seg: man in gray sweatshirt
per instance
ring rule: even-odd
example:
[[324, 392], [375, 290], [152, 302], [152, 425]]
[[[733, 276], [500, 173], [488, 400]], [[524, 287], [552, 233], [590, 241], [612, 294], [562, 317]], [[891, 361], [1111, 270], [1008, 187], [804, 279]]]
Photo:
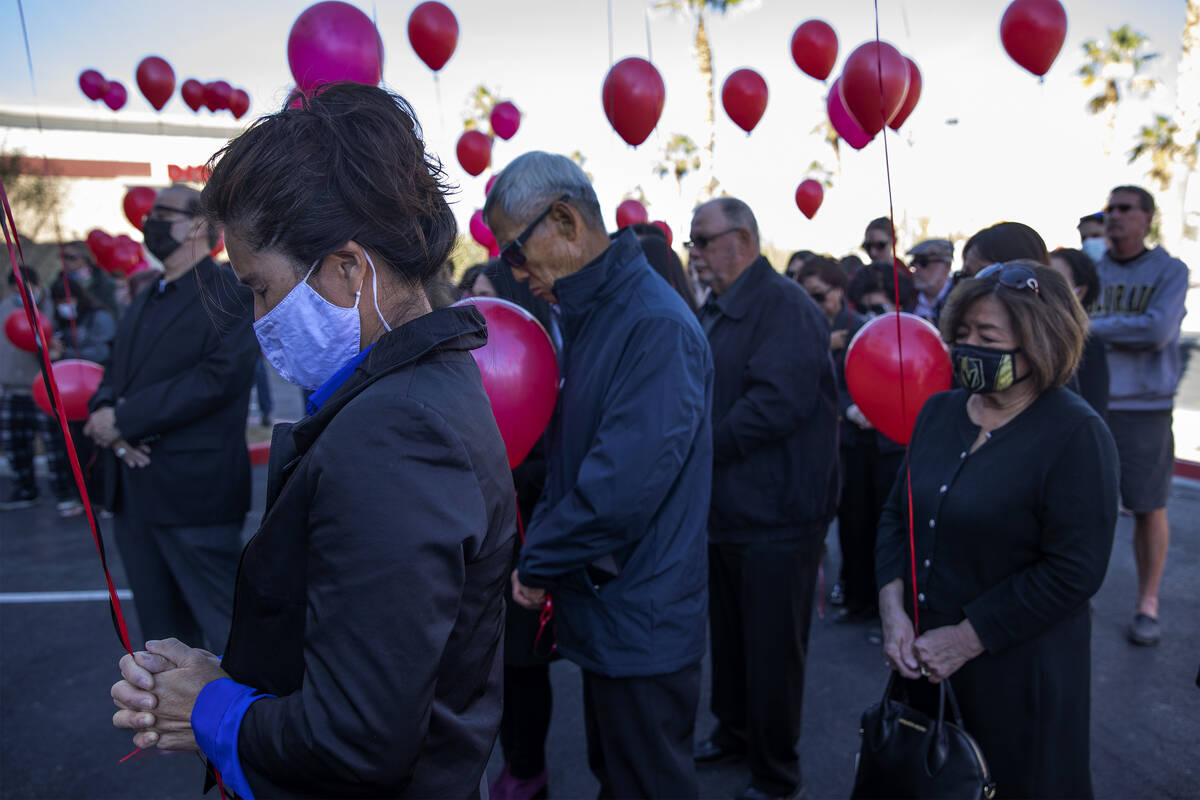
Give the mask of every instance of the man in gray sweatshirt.
[[1105, 231], [1111, 247], [1097, 264], [1101, 285], [1101, 296], [1092, 309], [1091, 332], [1107, 344], [1111, 384], [1109, 423], [1120, 454], [1122, 502], [1135, 516], [1134, 549], [1138, 572], [1139, 594], [1134, 620], [1129, 630], [1129, 640], [1141, 646], [1155, 645], [1159, 642], [1158, 591], [1167, 554], [1169, 534], [1166, 506], [1174, 465], [1172, 414], [1175, 391], [1181, 374], [1179, 341], [1188, 284], [1188, 267], [1159, 246], [1147, 250], [1145, 243], [1155, 211], [1155, 200], [1144, 188], [1121, 185], [1112, 190], [1105, 212]]

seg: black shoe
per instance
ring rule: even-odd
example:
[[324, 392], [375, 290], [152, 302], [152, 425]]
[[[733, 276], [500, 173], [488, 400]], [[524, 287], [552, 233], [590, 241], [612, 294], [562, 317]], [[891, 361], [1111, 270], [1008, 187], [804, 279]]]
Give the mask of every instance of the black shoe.
[[744, 745], [736, 747], [728, 747], [719, 742], [715, 736], [704, 740], [695, 745], [693, 749], [693, 758], [696, 763], [707, 764], [713, 764], [731, 762], [741, 760], [745, 755], [745, 749]]
[[18, 487], [14, 487], [7, 500], [0, 504], [0, 510], [16, 510], [30, 507], [36, 504], [38, 497], [38, 493], [36, 489], [26, 489]]
[[752, 783], [736, 796], [735, 800], [800, 800], [804, 795], [806, 789], [802, 786], [798, 787], [795, 791], [790, 794], [773, 794], [764, 791], [758, 788]]
[[845, 601], [843, 589], [840, 583], [835, 583], [830, 592], [828, 598], [830, 605], [835, 606], [843, 606]]

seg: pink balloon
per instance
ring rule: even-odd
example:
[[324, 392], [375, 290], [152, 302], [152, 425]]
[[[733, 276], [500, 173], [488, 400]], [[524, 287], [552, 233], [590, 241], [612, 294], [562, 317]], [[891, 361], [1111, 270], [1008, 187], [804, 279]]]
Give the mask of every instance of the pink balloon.
[[477, 363], [501, 435], [505, 444], [511, 469], [521, 463], [545, 430], [556, 404], [559, 378], [557, 361], [552, 343], [545, 330], [532, 315], [519, 306], [499, 298], [471, 297], [454, 305], [475, 305], [486, 319], [488, 331], [487, 344], [471, 352]]
[[875, 137], [866, 133], [851, 115], [845, 106], [839, 89], [840, 77], [831, 85], [826, 101], [827, 112], [832, 126], [842, 139], [854, 149], [860, 150], [868, 144]]
[[79, 85], [84, 94], [91, 100], [99, 100], [103, 98], [108, 83], [102, 74], [98, 71], [94, 69], [87, 69], [82, 72], [78, 79]]
[[470, 219], [469, 227], [471, 235], [478, 244], [490, 250], [496, 246], [496, 241], [493, 234], [485, 223], [482, 210], [476, 210]]
[[124, 85], [118, 81], [110, 81], [107, 85], [103, 98], [104, 103], [112, 110], [116, 111], [120, 109], [126, 104], [127, 98], [127, 91]]
[[503, 140], [509, 140], [515, 135], [519, 127], [521, 118], [521, 111], [513, 104], [507, 100], [496, 105], [493, 109], [490, 116], [490, 122], [493, 132]]
[[296, 19], [289, 34], [287, 49], [289, 66], [298, 87], [306, 94], [311, 94], [321, 84], [345, 81], [376, 85], [382, 78], [383, 45], [375, 25], [367, 15], [354, 5], [338, 0], [325, 0], [309, 7]]

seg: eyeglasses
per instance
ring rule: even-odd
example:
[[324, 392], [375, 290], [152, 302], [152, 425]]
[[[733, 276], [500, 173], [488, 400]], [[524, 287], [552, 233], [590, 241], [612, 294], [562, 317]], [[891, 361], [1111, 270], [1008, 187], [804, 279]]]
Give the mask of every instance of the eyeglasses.
[[524, 266], [527, 260], [522, 248], [540, 223], [552, 210], [556, 203], [566, 201], [570, 196], [564, 195], [555, 200], [548, 206], [511, 242], [500, 251], [500, 258], [511, 267], [518, 268]]
[[738, 227], [734, 227], [709, 236], [699, 235], [693, 235], [692, 239], [684, 243], [685, 250], [705, 250], [715, 239], [740, 230], [743, 228]]
[[925, 268], [932, 264], [941, 263], [948, 263], [946, 260], [940, 257], [935, 257], [917, 256], [912, 259], [910, 263], [917, 268]]
[[144, 219], [163, 219], [163, 212], [168, 212], [184, 216], [189, 218], [197, 216], [195, 212], [168, 206], [158, 205], [154, 205], [146, 215]]
[[1119, 211], [1122, 213], [1127, 213], [1135, 208], [1135, 205], [1127, 203], [1122, 203], [1118, 204], [1114, 203], [1109, 205], [1105, 209], [1105, 213], [1110, 214], [1115, 211]]
[[874, 241], [876, 242], [864, 241], [861, 246], [863, 250], [870, 252], [876, 250], [885, 250], [890, 246], [888, 242]]
[[815, 292], [809, 291], [809, 295], [815, 302], [819, 304], [824, 303], [828, 295], [828, 292]]
[[1040, 297], [1039, 283], [1033, 269], [1019, 265], [1010, 265], [995, 263], [976, 273], [975, 280], [994, 280], [1004, 287], [1017, 290], [1031, 289]]

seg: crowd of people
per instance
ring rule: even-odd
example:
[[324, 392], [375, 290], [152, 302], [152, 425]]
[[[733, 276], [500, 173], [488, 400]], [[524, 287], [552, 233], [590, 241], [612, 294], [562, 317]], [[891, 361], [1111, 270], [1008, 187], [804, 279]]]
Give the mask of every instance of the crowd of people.
[[[925, 239], [899, 257], [887, 218], [867, 224], [860, 259], [798, 251], [781, 274], [764, 258], [754, 209], [735, 197], [716, 198], [694, 210], [683, 262], [654, 225], [607, 232], [591, 181], [571, 159], [539, 151], [519, 156], [499, 174], [483, 208], [500, 256], [466, 270], [454, 292], [443, 276], [457, 233], [440, 164], [425, 151], [411, 107], [383, 89], [343, 83], [257, 122], [215, 156], [203, 192], [177, 184], [160, 192], [144, 225], [146, 247], [165, 267], [125, 301], [77, 243], [66, 247], [79, 263], [44, 296], [65, 333], [51, 348], [104, 362], [105, 376], [77, 438], [108, 470], [94, 501], [112, 512], [146, 648], [120, 661], [114, 721], [142, 748], [200, 751], [226, 793], [243, 798], [286, 796], [548, 797], [549, 664], [562, 657], [581, 667], [588, 762], [604, 797], [695, 797], [708, 765], [743, 760], [748, 776], [741, 798], [797, 797], [805, 789], [799, 747], [809, 635], [827, 535], [836, 520], [841, 567], [829, 597], [839, 623], [861, 625], [918, 702], [949, 680], [1003, 797], [1090, 797], [1090, 601], [1105, 577], [1120, 504], [1133, 514], [1139, 583], [1128, 639], [1141, 646], [1160, 641], [1158, 594], [1169, 537], [1166, 507], [1173, 462], [1171, 423], [1188, 268], [1148, 242], [1155, 200], [1141, 187], [1116, 186], [1102, 212], [1080, 218], [1081, 248], [1050, 251], [1030, 226], [1002, 221], [965, 240]], [[557, 354], [561, 378], [557, 409], [534, 452], [512, 468], [471, 353], [488, 339], [483, 314], [457, 296], [496, 296], [522, 306], [542, 324]], [[924, 404], [907, 447], [878, 433], [847, 390], [846, 349], [872, 316], [911, 312], [935, 326], [948, 346], [955, 386]], [[306, 417], [274, 427], [263, 520], [244, 549], [238, 539], [251, 494], [245, 435], [250, 390], [263, 358], [306, 394]], [[32, 356], [1, 349], [3, 443], [17, 474], [12, 500], [33, 502], [32, 436], [53, 450], [56, 432], [27, 395], [38, 368]], [[695, 731], [704, 655], [710, 654], [713, 730]], [[488, 786], [484, 770], [498, 735], [504, 768]], [[80, 502], [58, 471], [49, 461], [61, 502]], [[223, 233], [229, 265], [208, 255]]]

